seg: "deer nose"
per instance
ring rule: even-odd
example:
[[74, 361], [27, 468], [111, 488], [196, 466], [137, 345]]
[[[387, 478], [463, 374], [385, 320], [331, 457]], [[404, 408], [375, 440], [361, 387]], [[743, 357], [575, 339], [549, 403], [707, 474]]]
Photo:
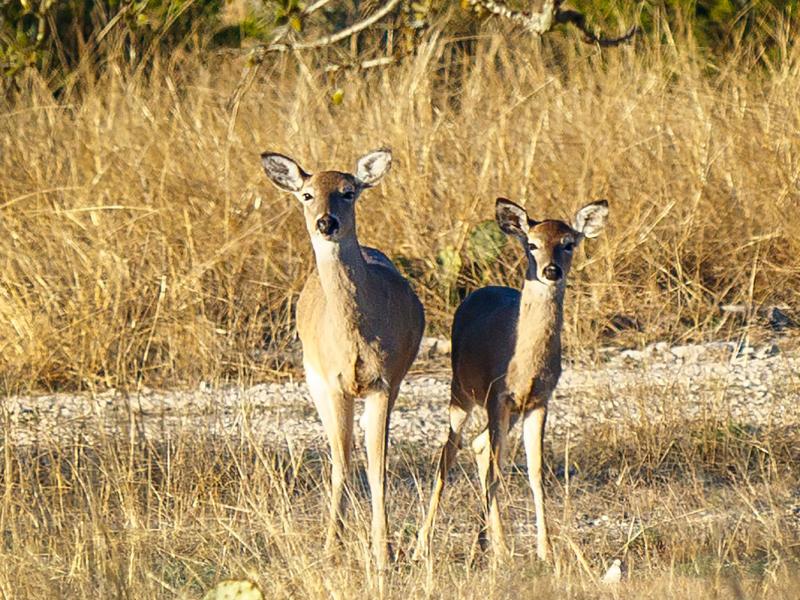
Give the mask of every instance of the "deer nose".
[[544, 266], [543, 273], [544, 277], [550, 281], [554, 282], [560, 280], [562, 276], [562, 272], [561, 268], [557, 265], [551, 263], [545, 267]]
[[317, 220], [316, 226], [318, 231], [325, 236], [331, 236], [339, 229], [339, 223], [336, 218], [329, 214], [325, 214]]

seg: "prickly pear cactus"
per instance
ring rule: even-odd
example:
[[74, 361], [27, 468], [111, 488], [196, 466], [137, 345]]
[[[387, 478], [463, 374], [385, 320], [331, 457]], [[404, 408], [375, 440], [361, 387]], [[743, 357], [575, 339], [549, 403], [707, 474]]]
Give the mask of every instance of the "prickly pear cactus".
[[489, 267], [497, 260], [507, 240], [506, 236], [502, 232], [497, 224], [494, 220], [487, 220], [475, 225], [470, 232], [467, 242], [467, 253], [471, 261], [477, 263], [483, 267]]
[[220, 582], [204, 596], [203, 600], [264, 600], [263, 594], [254, 582], [243, 579], [241, 580], [224, 580]]

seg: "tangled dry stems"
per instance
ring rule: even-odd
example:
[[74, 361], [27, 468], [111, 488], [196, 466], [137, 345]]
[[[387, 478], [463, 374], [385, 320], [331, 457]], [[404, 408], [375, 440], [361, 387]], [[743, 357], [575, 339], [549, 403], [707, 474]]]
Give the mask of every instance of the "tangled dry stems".
[[[565, 218], [588, 199], [609, 197], [612, 209], [608, 234], [578, 259], [568, 303], [566, 337], [570, 353], [589, 352], [599, 344], [730, 337], [745, 331], [759, 306], [794, 302], [800, 279], [798, 250], [800, 47], [790, 29], [776, 27], [768, 53], [742, 44], [713, 64], [686, 37], [675, 42], [668, 31], [640, 41], [639, 45], [603, 52], [572, 39], [536, 42], [493, 34], [472, 42], [435, 39], [400, 64], [373, 71], [325, 74], [306, 58], [282, 57], [265, 66], [232, 113], [225, 106], [238, 82], [241, 65], [230, 59], [178, 54], [157, 59], [150, 69], [131, 72], [122, 57], [96, 76], [84, 68], [58, 99], [33, 75], [0, 106], [0, 266], [0, 372], [6, 389], [126, 387], [137, 381], [152, 385], [180, 385], [220, 379], [258, 381], [277, 377], [291, 367], [284, 352], [293, 339], [292, 306], [312, 262], [298, 207], [267, 185], [256, 158], [265, 148], [292, 153], [310, 169], [349, 169], [360, 152], [385, 144], [394, 148], [395, 166], [384, 184], [361, 198], [359, 212], [360, 239], [383, 249], [407, 272], [426, 306], [430, 333], [446, 334], [454, 307], [465, 292], [487, 282], [519, 283], [519, 255], [510, 244], [495, 261], [475, 261], [468, 245], [476, 225], [490, 218], [493, 199], [500, 194], [525, 202], [533, 214]], [[744, 303], [750, 312], [740, 321], [719, 313], [718, 303]], [[344, 92], [342, 105], [330, 101], [336, 88]]]
[[[476, 549], [479, 492], [470, 457], [460, 459], [437, 526], [431, 563], [413, 564], [408, 557], [431, 481], [432, 448], [403, 444], [391, 452], [390, 493], [391, 536], [399, 559], [390, 571], [387, 597], [504, 597], [535, 592], [544, 597], [595, 597], [606, 594], [597, 581], [612, 557], [623, 557], [631, 575], [617, 592], [635, 598], [765, 596], [792, 598], [800, 555], [798, 545], [798, 512], [797, 431], [778, 426], [757, 430], [712, 417], [695, 421], [588, 426], [581, 441], [548, 443], [548, 495], [555, 526], [553, 565], [544, 566], [535, 560], [532, 504], [520, 454], [504, 480], [515, 558], [498, 570]], [[268, 597], [357, 597], [376, 592], [370, 569], [368, 493], [363, 472], [355, 477], [343, 553], [337, 557], [322, 555], [328, 459], [315, 448], [265, 448], [255, 440], [242, 413], [241, 426], [220, 439], [202, 427], [191, 427], [153, 443], [138, 436], [136, 422], [120, 421], [116, 437], [98, 430], [93, 445], [77, 433], [73, 443], [56, 445], [44, 439], [34, 446], [4, 444], [3, 496], [0, 502], [0, 590], [8, 597], [197, 597], [218, 579], [247, 576], [259, 583]]]

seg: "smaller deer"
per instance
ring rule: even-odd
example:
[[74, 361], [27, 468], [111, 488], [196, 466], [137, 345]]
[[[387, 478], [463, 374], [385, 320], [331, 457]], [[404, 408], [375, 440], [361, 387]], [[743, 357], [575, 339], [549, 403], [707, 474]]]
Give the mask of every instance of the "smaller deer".
[[360, 194], [377, 183], [391, 167], [391, 151], [382, 149], [367, 154], [358, 160], [355, 175], [336, 171], [324, 171], [309, 175], [292, 158], [268, 151], [260, 156], [268, 178], [280, 189], [294, 194], [302, 206], [315, 257], [316, 269], [308, 278], [298, 300], [296, 314], [297, 327], [303, 348], [303, 361], [307, 384], [330, 443], [332, 463], [330, 516], [326, 545], [327, 550], [340, 538], [346, 504], [345, 486], [351, 459], [355, 398], [364, 398], [365, 405], [362, 423], [364, 427], [372, 510], [372, 548], [378, 568], [383, 571], [389, 560], [385, 503], [386, 459], [390, 416], [401, 382], [416, 356], [424, 327], [423, 307], [408, 282], [382, 252], [359, 244], [356, 231], [355, 205]]
[[608, 203], [604, 200], [589, 204], [578, 211], [572, 225], [556, 220], [535, 221], [529, 218], [524, 208], [504, 198], [497, 198], [496, 219], [503, 232], [519, 240], [527, 257], [527, 270], [522, 291], [506, 287], [485, 287], [470, 294], [456, 310], [452, 327], [452, 378], [449, 411], [450, 428], [448, 439], [441, 451], [428, 513], [418, 536], [415, 559], [428, 554], [432, 527], [449, 470], [460, 446], [463, 427], [476, 403], [487, 409], [488, 425], [472, 442], [483, 492], [484, 521], [480, 538], [485, 546], [487, 524], [493, 549], [499, 554], [507, 554], [497, 500], [497, 490], [508, 432], [519, 417], [523, 417], [523, 437], [527, 458], [528, 475], [534, 498], [537, 529], [537, 555], [542, 561], [548, 558], [548, 540], [542, 480], [543, 440], [548, 403], [561, 374], [561, 337], [564, 295], [575, 248], [585, 238], [594, 238], [602, 231], [608, 212]]

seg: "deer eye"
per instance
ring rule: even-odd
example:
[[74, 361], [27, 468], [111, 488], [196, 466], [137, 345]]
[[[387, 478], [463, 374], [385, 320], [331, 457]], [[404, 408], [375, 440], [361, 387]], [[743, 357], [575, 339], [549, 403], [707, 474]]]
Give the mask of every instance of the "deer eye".
[[312, 199], [313, 201], [313, 196], [311, 193], [305, 192], [302, 197], [304, 202], [310, 202]]
[[575, 245], [573, 242], [569, 242], [565, 244], [564, 245], [564, 250], [569, 253], [571, 253], [574, 249]]
[[343, 200], [344, 199], [348, 201], [352, 201], [355, 197], [355, 193], [351, 190], [347, 190], [342, 193]]
[[531, 242], [528, 242], [528, 246], [531, 251], [537, 250], [538, 248], [538, 247], [535, 243]]

